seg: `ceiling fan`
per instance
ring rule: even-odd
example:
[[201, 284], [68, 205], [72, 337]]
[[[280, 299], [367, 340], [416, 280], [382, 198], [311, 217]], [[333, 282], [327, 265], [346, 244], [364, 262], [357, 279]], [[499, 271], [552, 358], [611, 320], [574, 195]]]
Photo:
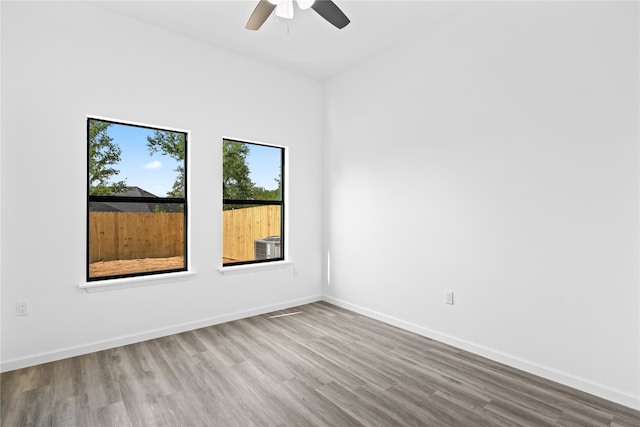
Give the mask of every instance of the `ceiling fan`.
[[[246, 29], [251, 30], [258, 30], [271, 14], [275, 10], [276, 15], [283, 18], [293, 19], [293, 0], [260, 0], [249, 19], [246, 25]], [[340, 29], [344, 28], [350, 21], [335, 3], [331, 0], [296, 0], [300, 9], [304, 10], [310, 8], [314, 9], [319, 15], [336, 27]]]

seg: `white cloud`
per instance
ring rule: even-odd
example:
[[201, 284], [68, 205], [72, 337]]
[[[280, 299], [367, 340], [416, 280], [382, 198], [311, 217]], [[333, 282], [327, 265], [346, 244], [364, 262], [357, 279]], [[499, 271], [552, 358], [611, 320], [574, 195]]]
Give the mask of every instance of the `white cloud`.
[[149, 163], [144, 166], [145, 169], [156, 169], [162, 167], [162, 163], [160, 161], [156, 160]]

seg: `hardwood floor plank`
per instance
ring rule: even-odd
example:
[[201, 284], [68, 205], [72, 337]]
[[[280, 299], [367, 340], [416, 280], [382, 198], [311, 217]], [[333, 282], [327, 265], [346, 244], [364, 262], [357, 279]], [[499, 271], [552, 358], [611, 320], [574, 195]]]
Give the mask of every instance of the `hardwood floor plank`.
[[340, 360], [336, 362], [325, 357], [319, 352], [315, 341], [305, 341], [291, 340], [286, 347], [287, 353], [287, 361], [297, 373], [299, 379], [310, 382], [314, 388], [318, 388], [332, 381], [335, 381], [352, 390], [357, 388], [366, 383], [348, 370]]
[[53, 411], [53, 425], [62, 427], [65, 426], [91, 425], [90, 421], [88, 397], [84, 392], [83, 394], [73, 396], [56, 402]]
[[629, 413], [626, 407], [625, 410], [621, 411], [620, 413], [616, 412], [613, 415], [613, 421], [610, 426], [625, 427], [636, 427], [640, 426], [640, 416], [633, 413]]
[[[89, 396], [98, 389], [104, 394], [107, 404], [112, 404], [121, 401], [122, 398], [115, 370], [115, 363], [118, 357], [117, 349], [113, 349], [95, 353], [98, 371], [91, 371], [90, 376], [95, 376], [95, 380], [94, 387], [88, 387]], [[96, 406], [105, 406], [90, 400], [91, 405], [96, 404]], [[85, 360], [92, 355], [84, 356]]]
[[50, 386], [44, 386], [42, 387], [35, 388], [24, 392], [25, 397], [24, 402], [26, 403], [25, 414], [25, 425], [53, 425], [53, 395]]
[[363, 402], [366, 407], [376, 407], [391, 419], [395, 420], [394, 425], [411, 426], [421, 426], [425, 425], [418, 412], [411, 411], [409, 406], [400, 404], [396, 401], [389, 399], [389, 394], [380, 390], [376, 389], [374, 385], [366, 385], [356, 390], [355, 394]]
[[130, 418], [128, 414], [123, 401], [117, 402], [98, 409], [96, 412], [94, 420], [96, 424], [95, 425], [99, 427], [131, 427], [133, 426]]
[[279, 385], [280, 389], [301, 406], [304, 408], [303, 414], [311, 421], [311, 425], [326, 426], [361, 427], [363, 425], [334, 403], [326, 399], [313, 388], [306, 386], [297, 379], [292, 379], [284, 382]]
[[2, 374], [2, 379], [0, 382], [2, 389], [0, 396], [2, 401], [0, 416], [0, 426], [27, 426], [27, 412], [26, 407], [30, 404], [26, 401], [27, 397], [25, 391], [20, 391], [20, 384], [17, 382], [19, 375], [13, 375], [7, 380], [3, 379], [5, 374]]
[[379, 408], [375, 406], [368, 406], [355, 392], [348, 390], [335, 382], [331, 382], [323, 386], [318, 391], [320, 394], [337, 406], [341, 408], [354, 418], [364, 425], [369, 426], [387, 426], [400, 425], [397, 420], [389, 416]]
[[485, 407], [489, 411], [494, 412], [512, 421], [522, 425], [551, 426], [555, 425], [557, 418], [552, 418], [539, 414], [527, 407], [516, 402], [504, 400], [500, 399], [501, 400], [495, 400]]
[[[318, 302], [290, 309], [209, 327], [135, 344], [5, 373], [1, 377], [0, 425], [13, 427], [32, 426], [168, 426], [239, 426], [460, 426], [464, 427], [501, 426], [607, 426], [640, 427], [640, 412], [619, 405], [377, 321], [324, 302]], [[299, 313], [279, 318], [272, 315]]]

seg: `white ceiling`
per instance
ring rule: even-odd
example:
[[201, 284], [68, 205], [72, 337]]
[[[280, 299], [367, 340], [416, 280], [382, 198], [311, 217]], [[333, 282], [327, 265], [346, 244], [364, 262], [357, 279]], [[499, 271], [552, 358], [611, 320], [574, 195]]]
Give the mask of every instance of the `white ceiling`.
[[313, 9], [301, 10], [295, 6], [294, 20], [279, 19], [273, 13], [259, 31], [245, 30], [245, 24], [259, 0], [204, 1], [91, 1], [91, 3], [212, 45], [232, 51], [318, 81], [324, 81], [421, 31], [426, 31], [464, 9], [470, 7], [471, 3], [459, 1], [398, 1], [333, 0], [352, 21], [349, 25], [340, 31], [322, 18]]

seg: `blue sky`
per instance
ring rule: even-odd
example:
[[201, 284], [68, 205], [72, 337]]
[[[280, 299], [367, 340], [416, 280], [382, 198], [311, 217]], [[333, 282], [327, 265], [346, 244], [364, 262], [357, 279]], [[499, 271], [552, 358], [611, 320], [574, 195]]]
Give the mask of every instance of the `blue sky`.
[[170, 191], [177, 176], [175, 170], [179, 163], [169, 156], [158, 153], [150, 155], [147, 145], [147, 136], [153, 136], [153, 130], [134, 126], [114, 124], [108, 128], [108, 134], [121, 149], [121, 162], [115, 166], [120, 172], [117, 177], [113, 177], [113, 181], [126, 180], [127, 186], [136, 186], [161, 197], [165, 195]]
[[269, 147], [253, 144], [249, 144], [250, 150], [246, 160], [250, 170], [250, 178], [255, 184], [269, 190], [277, 189], [278, 185], [276, 179], [279, 179], [280, 171], [280, 156], [281, 152], [279, 148]]
[[[150, 155], [147, 145], [147, 136], [153, 135], [152, 129], [126, 125], [112, 124], [108, 129], [108, 134], [121, 149], [121, 161], [116, 167], [120, 172], [117, 177], [113, 177], [111, 181], [126, 180], [127, 186], [137, 186], [157, 196], [165, 196], [170, 191], [177, 176], [175, 170], [179, 163], [169, 156], [158, 153]], [[250, 178], [257, 185], [269, 190], [277, 188], [277, 183], [275, 179], [279, 177], [280, 149], [250, 144], [250, 150], [247, 160], [251, 173]]]

